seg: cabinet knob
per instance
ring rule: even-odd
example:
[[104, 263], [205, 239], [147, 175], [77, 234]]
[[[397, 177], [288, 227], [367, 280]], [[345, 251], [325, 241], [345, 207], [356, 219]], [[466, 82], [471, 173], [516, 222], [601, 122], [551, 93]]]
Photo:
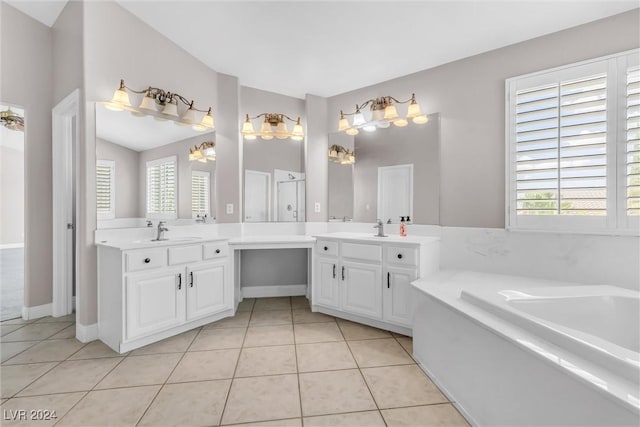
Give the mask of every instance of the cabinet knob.
[[144, 261], [144, 263], [150, 263], [151, 259], [149, 258], [145, 258]]
[[397, 256], [398, 259], [402, 259], [403, 257], [403, 256], [400, 252]]
[[324, 250], [327, 251], [328, 249], [328, 247], [326, 246], [324, 246]]
[[215, 252], [217, 254], [218, 254], [222, 251], [220, 249], [216, 249]]

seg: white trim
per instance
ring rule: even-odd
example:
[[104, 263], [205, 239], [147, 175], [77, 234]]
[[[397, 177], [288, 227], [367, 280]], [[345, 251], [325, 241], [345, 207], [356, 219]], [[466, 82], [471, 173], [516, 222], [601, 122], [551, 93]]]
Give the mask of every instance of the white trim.
[[[78, 264], [72, 262], [74, 242], [67, 227], [67, 223], [71, 223], [74, 213], [77, 225], [79, 212], [77, 206], [73, 206], [75, 213], [71, 211], [72, 203], [69, 199], [72, 195], [74, 184], [72, 180], [75, 174], [75, 188], [78, 189], [78, 162], [73, 159], [73, 136], [75, 135], [76, 150], [79, 145], [79, 115], [80, 93], [79, 89], [75, 89], [52, 109], [52, 187], [53, 209], [52, 218], [53, 248], [53, 270], [52, 285], [53, 291], [52, 314], [56, 316], [66, 315], [72, 313], [72, 273], [70, 265], [75, 265], [75, 277], [78, 277]], [[75, 130], [71, 127], [75, 116]], [[73, 166], [77, 170], [72, 173]]]
[[307, 284], [300, 284], [298, 285], [285, 285], [263, 286], [241, 286], [242, 294], [242, 298], [278, 297], [293, 296], [305, 296], [307, 293]]
[[98, 339], [99, 335], [98, 324], [96, 323], [89, 325], [83, 325], [79, 323], [76, 323], [76, 339], [84, 343], [90, 342]]
[[1, 244], [0, 246], [0, 250], [5, 249], [11, 249], [24, 248], [24, 243], [14, 243], [10, 244]]
[[[115, 200], [116, 202], [115, 191], [116, 193], [115, 183], [116, 165], [114, 160], [98, 159], [96, 161], [96, 171], [97, 173], [97, 168], [101, 166], [109, 168], [109, 181], [110, 179], [109, 196], [110, 200], [109, 205], [110, 208], [108, 212], [97, 212], [97, 221], [102, 220], [115, 219]], [[96, 196], [97, 194], [97, 176], [96, 178]]]
[[371, 319], [371, 318], [350, 313], [348, 313], [342, 310], [320, 305], [312, 305], [311, 309], [312, 311], [330, 315], [334, 317], [345, 319], [354, 322], [393, 332], [407, 336], [413, 336], [413, 332], [411, 327], [402, 326], [382, 320]]
[[25, 320], [29, 320], [36, 319], [52, 315], [52, 303], [29, 307], [23, 306], [22, 311], [22, 318]]

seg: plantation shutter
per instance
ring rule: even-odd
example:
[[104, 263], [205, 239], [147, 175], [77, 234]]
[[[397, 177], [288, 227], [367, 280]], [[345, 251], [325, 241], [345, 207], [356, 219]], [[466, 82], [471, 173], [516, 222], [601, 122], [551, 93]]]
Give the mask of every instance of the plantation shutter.
[[210, 172], [194, 171], [192, 173], [191, 189], [192, 201], [192, 213], [193, 217], [207, 215], [209, 215], [210, 199]]
[[177, 211], [177, 180], [176, 176], [177, 172], [177, 166], [176, 157], [171, 157], [147, 162], [147, 214], [152, 216], [167, 217], [176, 217]]
[[115, 190], [114, 186], [115, 178], [115, 162], [107, 160], [97, 160], [96, 165], [96, 207], [98, 219], [111, 219], [115, 217]]
[[640, 215], [640, 69], [638, 67], [627, 70], [626, 87], [626, 185], [626, 210], [628, 216], [636, 216]]
[[515, 165], [516, 215], [578, 215], [607, 216], [607, 73], [596, 73], [577, 78], [561, 79], [553, 83], [517, 90], [515, 97]]

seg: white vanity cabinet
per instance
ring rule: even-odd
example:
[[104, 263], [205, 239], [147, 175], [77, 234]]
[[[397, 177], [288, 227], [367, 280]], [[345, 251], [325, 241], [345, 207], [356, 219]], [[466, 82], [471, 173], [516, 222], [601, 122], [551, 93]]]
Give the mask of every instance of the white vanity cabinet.
[[230, 275], [229, 254], [227, 241], [214, 241], [184, 244], [172, 246], [168, 243], [161, 247], [119, 247], [112, 245], [98, 245], [98, 330], [99, 338], [117, 352], [125, 352], [222, 318], [233, 315], [233, 281]]
[[317, 240], [314, 252], [314, 273], [312, 289], [312, 306], [313, 310], [405, 334], [411, 334], [411, 330], [415, 299], [410, 283], [423, 275], [429, 274], [437, 270], [439, 265], [439, 239], [428, 237], [401, 238], [397, 236], [388, 238], [376, 238], [366, 235], [358, 235], [354, 233], [335, 233], [327, 235], [316, 236]]

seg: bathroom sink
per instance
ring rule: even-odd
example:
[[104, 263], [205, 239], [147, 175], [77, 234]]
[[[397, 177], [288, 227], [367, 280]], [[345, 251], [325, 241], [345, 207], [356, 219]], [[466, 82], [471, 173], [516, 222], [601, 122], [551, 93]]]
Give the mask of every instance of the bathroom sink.
[[193, 237], [184, 237], [168, 238], [159, 241], [154, 239], [144, 239], [133, 241], [133, 243], [142, 244], [151, 244], [174, 243], [180, 243], [203, 240], [201, 237], [191, 236]]

